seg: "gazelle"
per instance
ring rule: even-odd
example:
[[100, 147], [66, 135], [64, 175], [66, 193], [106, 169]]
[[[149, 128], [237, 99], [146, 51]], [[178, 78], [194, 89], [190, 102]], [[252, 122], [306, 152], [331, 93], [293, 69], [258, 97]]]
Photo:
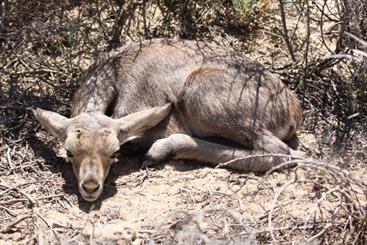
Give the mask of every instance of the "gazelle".
[[144, 167], [171, 159], [191, 159], [215, 165], [229, 161], [226, 167], [242, 171], [265, 172], [286, 159], [283, 155], [298, 156], [297, 152], [289, 147], [286, 142], [295, 137], [302, 118], [301, 108], [295, 93], [286, 88], [281, 81], [257, 63], [236, 52], [211, 44], [195, 41], [178, 41], [159, 39], [126, 45], [108, 54], [93, 65], [82, 75], [80, 88], [74, 96], [71, 119], [53, 112], [39, 109], [34, 111], [36, 118], [52, 133], [64, 142], [68, 158], [72, 163], [82, 197], [87, 201], [94, 201], [99, 197], [103, 189], [103, 185], [111, 164], [115, 160], [121, 144], [130, 140], [148, 147], [143, 164]]

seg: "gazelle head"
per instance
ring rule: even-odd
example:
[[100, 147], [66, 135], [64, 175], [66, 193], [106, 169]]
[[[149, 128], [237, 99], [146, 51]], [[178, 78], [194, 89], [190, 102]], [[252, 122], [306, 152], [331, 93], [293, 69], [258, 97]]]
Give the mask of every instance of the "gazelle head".
[[38, 121], [57, 137], [64, 142], [68, 160], [72, 163], [73, 167], [74, 173], [78, 181], [78, 187], [82, 197], [87, 201], [95, 201], [102, 193], [104, 181], [109, 171], [111, 164], [115, 161], [122, 143], [131, 137], [142, 133], [146, 130], [156, 125], [160, 122], [167, 116], [171, 109], [171, 103], [166, 105], [149, 109], [131, 114], [118, 119], [113, 119], [99, 112], [86, 112], [72, 118], [68, 118], [54, 112], [39, 109], [33, 110]]

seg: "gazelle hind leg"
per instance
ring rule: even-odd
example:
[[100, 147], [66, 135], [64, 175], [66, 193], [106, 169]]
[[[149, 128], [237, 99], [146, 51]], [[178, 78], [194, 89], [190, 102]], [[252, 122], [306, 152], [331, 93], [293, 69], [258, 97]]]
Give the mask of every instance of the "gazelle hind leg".
[[170, 136], [156, 141], [148, 151], [146, 155], [146, 159], [142, 166], [144, 167], [160, 163], [166, 160], [171, 159], [195, 160], [212, 164], [214, 166], [218, 166], [218, 165], [244, 172], [265, 172], [269, 170], [280, 163], [289, 159], [289, 157], [266, 154], [264, 152], [248, 150], [214, 143], [199, 139], [183, 134], [174, 134]]
[[177, 104], [193, 135], [202, 136], [213, 135], [237, 142], [245, 148], [258, 152], [281, 154], [289, 155], [291, 151], [287, 144], [282, 141], [292, 137], [295, 133], [301, 119], [300, 112], [296, 97], [282, 85], [280, 81], [266, 73], [257, 74], [261, 71], [256, 71], [256, 76], [251, 77], [247, 72], [236, 74], [231, 73], [230, 70], [224, 70], [209, 66], [204, 66], [191, 74], [185, 84]]

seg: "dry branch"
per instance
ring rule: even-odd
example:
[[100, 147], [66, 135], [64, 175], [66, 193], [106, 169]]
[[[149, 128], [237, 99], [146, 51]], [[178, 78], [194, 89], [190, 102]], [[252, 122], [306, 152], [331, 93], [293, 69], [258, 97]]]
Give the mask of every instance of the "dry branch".
[[284, 2], [283, 0], [279, 0], [279, 6], [281, 15], [283, 31], [283, 37], [287, 47], [290, 55], [294, 63], [296, 60], [291, 43], [290, 43], [287, 26], [286, 21], [286, 16], [284, 6]]
[[21, 216], [21, 217], [12, 222], [3, 229], [4, 230], [2, 231], [6, 233], [11, 231], [13, 227], [22, 221], [26, 219], [32, 218], [33, 216], [32, 214], [28, 214], [28, 215]]

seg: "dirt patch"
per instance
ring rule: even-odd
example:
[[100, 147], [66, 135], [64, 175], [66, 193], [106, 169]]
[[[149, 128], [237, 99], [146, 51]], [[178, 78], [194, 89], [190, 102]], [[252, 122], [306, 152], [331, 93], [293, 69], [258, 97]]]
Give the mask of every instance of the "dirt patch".
[[[320, 242], [320, 238], [341, 241], [341, 235], [347, 240], [354, 239], [348, 235], [358, 226], [359, 220], [366, 204], [366, 195], [362, 180], [353, 180], [344, 175], [336, 165], [305, 165], [267, 175], [241, 174], [222, 169], [215, 169], [189, 162], [177, 162], [169, 163], [156, 169], [139, 170], [139, 163], [130, 159], [123, 159], [111, 169], [102, 198], [93, 204], [83, 201], [77, 194], [76, 182], [70, 165], [59, 158], [51, 167], [55, 172], [39, 169], [34, 172], [27, 172], [3, 176], [0, 185], [3, 189], [0, 205], [3, 209], [2, 234], [0, 238], [8, 243], [29, 242], [36, 241], [43, 244], [58, 242], [63, 244], [86, 243], [150, 244], [150, 242], [167, 244], [178, 243], [237, 244], [275, 241], [282, 242], [290, 240], [301, 242]], [[300, 134], [304, 145], [311, 148], [315, 141], [314, 135]], [[357, 173], [367, 174], [367, 167], [356, 163]], [[328, 166], [338, 168], [334, 172]], [[13, 198], [4, 197], [9, 195]]]

